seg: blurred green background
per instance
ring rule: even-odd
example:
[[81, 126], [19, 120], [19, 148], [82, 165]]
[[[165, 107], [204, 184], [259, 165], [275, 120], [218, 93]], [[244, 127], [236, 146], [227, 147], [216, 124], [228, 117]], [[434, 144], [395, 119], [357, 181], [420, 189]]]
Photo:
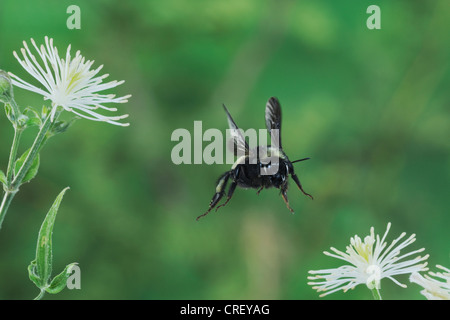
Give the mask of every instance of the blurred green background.
[[[55, 197], [65, 186], [70, 186], [59, 211], [54, 232], [54, 273], [61, 271], [67, 263], [78, 261], [81, 269], [81, 290], [67, 290], [44, 299], [320, 299], [307, 283], [307, 271], [340, 266], [340, 262], [321, 254], [331, 246], [344, 250], [352, 235], [367, 236], [372, 225], [382, 235], [391, 221], [390, 241], [402, 232], [417, 234], [417, 241], [406, 250], [426, 248], [432, 270], [437, 263], [450, 267], [449, 168], [450, 109], [449, 42], [450, 7], [447, 0], [433, 1], [241, 1], [182, 0], [150, 1], [46, 1], [0, 0], [0, 68], [31, 80], [11, 54], [22, 47], [22, 41], [32, 38], [42, 44], [45, 34], [52, 38], [61, 53], [71, 43], [73, 53], [78, 50], [114, 79], [127, 81], [114, 92], [120, 95], [133, 94], [128, 104], [118, 106], [121, 113], [129, 113], [130, 127], [125, 128], [84, 120], [77, 121], [69, 131], [50, 140], [42, 152], [39, 174], [32, 182], [21, 187], [10, 208], [0, 233], [0, 299], [33, 299], [39, 292], [28, 278], [27, 267], [34, 255], [38, 230]], [[255, 190], [237, 189], [231, 203], [196, 223], [195, 218], [206, 210], [214, 191], [217, 178], [231, 166], [225, 164], [175, 165], [171, 162], [172, 131], [181, 127], [193, 132], [193, 121], [203, 120], [203, 130], [216, 127], [224, 132], [228, 125], [221, 104], [225, 102], [240, 128], [265, 128], [264, 109], [268, 97], [278, 96], [283, 108], [283, 147], [292, 160], [309, 156], [312, 160], [294, 165], [305, 189], [315, 197], [313, 202], [293, 186], [288, 193], [295, 215], [290, 214], [276, 189], [264, 190], [258, 197]], [[382, 281], [382, 296], [386, 299], [424, 299], [418, 286], [399, 276], [409, 287], [404, 290], [386, 279]], [[13, 132], [2, 110], [0, 117], [0, 167], [5, 171]], [[43, 98], [16, 87], [15, 96], [20, 106], [43, 106]], [[81, 30], [68, 30], [66, 8], [73, 3], [81, 7]], [[381, 30], [368, 30], [366, 8], [373, 3], [381, 7]], [[331, 294], [327, 299], [372, 299], [372, 295], [364, 285], [350, 292]], [[29, 130], [22, 141], [21, 151], [28, 147], [37, 131]]]

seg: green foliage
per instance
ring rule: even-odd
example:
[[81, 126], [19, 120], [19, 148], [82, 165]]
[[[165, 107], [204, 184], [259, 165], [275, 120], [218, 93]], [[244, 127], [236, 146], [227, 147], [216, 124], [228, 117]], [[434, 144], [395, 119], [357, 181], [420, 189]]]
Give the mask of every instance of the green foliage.
[[65, 132], [70, 128], [77, 119], [75, 118], [73, 118], [67, 121], [63, 121], [59, 120], [54, 122], [50, 128], [49, 132], [47, 133], [47, 137], [51, 137]]
[[[52, 275], [53, 255], [53, 249], [52, 238], [54, 225], [60, 204], [65, 193], [70, 188], [65, 188], [58, 196], [47, 214], [45, 219], [41, 226], [38, 237], [36, 248], [36, 258], [28, 265], [29, 278], [42, 292], [47, 292], [53, 294], [59, 293], [66, 286], [67, 280], [70, 276], [72, 267], [78, 263], [72, 263], [66, 266], [64, 270], [50, 281], [51, 273]], [[42, 294], [37, 297], [41, 298]]]
[[[40, 163], [40, 157], [38, 153], [37, 155], [34, 159], [30, 167], [26, 173], [22, 181], [22, 184], [28, 182], [32, 179], [37, 175]], [[30, 151], [30, 149], [28, 149], [20, 158], [16, 160], [15, 165], [15, 173], [17, 176], [17, 174], [25, 161]]]
[[6, 184], [6, 176], [2, 170], [0, 170], [0, 183], [5, 184]]
[[7, 103], [8, 103], [13, 96], [13, 90], [10, 77], [9, 76], [6, 72], [0, 69], [0, 102]]
[[5, 112], [7, 117], [12, 124], [15, 124], [17, 118], [13, 110], [13, 109], [9, 103], [5, 103]]
[[26, 109], [25, 107], [24, 113], [25, 115], [29, 114], [29, 116], [27, 118], [26, 126], [29, 127], [35, 127], [33, 126], [41, 127], [45, 119], [45, 117], [43, 118], [32, 108], [31, 107], [27, 107]]

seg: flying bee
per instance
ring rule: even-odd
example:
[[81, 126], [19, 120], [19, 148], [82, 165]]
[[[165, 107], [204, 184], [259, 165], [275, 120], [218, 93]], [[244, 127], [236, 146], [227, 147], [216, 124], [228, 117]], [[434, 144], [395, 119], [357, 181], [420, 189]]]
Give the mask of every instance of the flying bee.
[[234, 155], [238, 157], [231, 169], [223, 174], [218, 180], [215, 193], [206, 212], [198, 217], [197, 220], [206, 215], [214, 208], [215, 208], [224, 195], [228, 183], [231, 179], [231, 184], [227, 193], [227, 198], [225, 202], [216, 208], [216, 212], [221, 207], [226, 205], [232, 197], [236, 187], [258, 189], [257, 195], [265, 188], [269, 188], [274, 187], [279, 189], [282, 197], [288, 209], [292, 212], [294, 212], [290, 206], [287, 196], [289, 174], [303, 194], [313, 199], [311, 195], [305, 192], [295, 172], [292, 164], [298, 162], [310, 159], [311, 158], [304, 158], [291, 162], [282, 148], [280, 132], [281, 128], [281, 107], [277, 98], [271, 97], [266, 104], [265, 115], [266, 126], [271, 136], [272, 145], [264, 146], [260, 146], [250, 149], [244, 136], [236, 124], [225, 106], [223, 106], [227, 116], [232, 138]]

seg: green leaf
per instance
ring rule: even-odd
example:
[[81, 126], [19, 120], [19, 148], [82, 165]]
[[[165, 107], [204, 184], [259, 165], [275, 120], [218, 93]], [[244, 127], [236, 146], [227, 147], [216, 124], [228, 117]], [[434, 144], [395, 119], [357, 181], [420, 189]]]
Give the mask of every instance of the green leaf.
[[62, 133], [63, 133], [69, 129], [75, 121], [77, 119], [75, 118], [70, 119], [72, 120], [66, 121], [55, 121], [50, 128], [49, 132], [47, 133], [49, 137], [52, 136]]
[[42, 123], [41, 117], [33, 108], [29, 107], [28, 107], [22, 112], [28, 116], [28, 119], [26, 125], [29, 126], [36, 126], [41, 127]]
[[25, 129], [29, 121], [29, 117], [23, 114], [20, 114], [17, 118], [17, 127], [23, 130]]
[[9, 103], [5, 104], [5, 112], [7, 117], [12, 124], [15, 124], [16, 120], [13, 109]]
[[38, 237], [36, 252], [36, 275], [41, 279], [41, 283], [45, 285], [47, 284], [52, 272], [52, 234], [55, 221], [58, 210], [63, 197], [65, 193], [69, 188], [65, 188], [58, 196], [54, 202], [47, 215], [40, 229]]
[[79, 264], [77, 263], [72, 263], [68, 265], [65, 268], [59, 275], [55, 276], [51, 282], [49, 287], [45, 289], [48, 293], [55, 294], [59, 293], [62, 290], [66, 287], [67, 283], [67, 281], [71, 275], [73, 266]]
[[44, 122], [51, 110], [51, 108], [50, 110], [47, 106], [43, 105], [41, 113], [41, 117], [43, 122]]
[[[37, 174], [40, 163], [40, 156], [38, 153], [37, 155], [33, 161], [33, 162], [29, 169], [25, 175], [21, 183], [23, 184], [24, 183], [28, 182], [34, 178]], [[16, 161], [15, 166], [15, 172], [16, 176], [25, 161], [27, 156], [30, 151], [30, 149], [29, 149]]]
[[34, 126], [41, 127], [42, 123], [41, 119], [37, 117], [33, 117], [29, 118], [26, 124], [26, 125], [30, 127]]
[[6, 180], [7, 180], [6, 176], [2, 170], [0, 170], [0, 183], [4, 184], [4, 185], [6, 184]]
[[42, 283], [42, 281], [40, 277], [36, 274], [36, 260], [33, 260], [28, 267], [28, 272], [30, 280], [39, 288], [44, 287], [46, 283]]
[[2, 102], [6, 103], [10, 101], [13, 96], [13, 89], [11, 80], [8, 74], [8, 73], [3, 70], [0, 70], [0, 102]]

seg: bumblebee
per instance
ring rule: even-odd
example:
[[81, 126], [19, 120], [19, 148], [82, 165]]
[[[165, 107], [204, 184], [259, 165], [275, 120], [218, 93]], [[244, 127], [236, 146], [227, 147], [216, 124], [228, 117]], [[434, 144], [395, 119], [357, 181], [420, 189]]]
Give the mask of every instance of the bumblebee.
[[215, 209], [216, 211], [230, 201], [237, 186], [245, 189], [250, 188], [257, 189], [257, 195], [264, 189], [275, 187], [279, 189], [282, 197], [288, 209], [293, 213], [293, 209], [289, 206], [289, 202], [287, 196], [289, 174], [302, 193], [307, 196], [313, 199], [311, 195], [304, 191], [299, 179], [294, 171], [293, 163], [311, 159], [305, 158], [291, 162], [282, 148], [280, 131], [281, 129], [281, 107], [277, 98], [271, 97], [266, 104], [265, 115], [266, 126], [271, 136], [272, 145], [264, 146], [257, 146], [251, 150], [243, 134], [234, 121], [225, 105], [223, 106], [226, 113], [231, 134], [234, 154], [238, 157], [231, 169], [223, 174], [218, 180], [215, 193], [213, 196], [208, 209], [205, 213], [197, 217], [197, 220], [206, 215], [216, 206], [225, 194], [225, 191], [229, 181], [231, 180], [231, 184], [228, 190], [226, 201]]

